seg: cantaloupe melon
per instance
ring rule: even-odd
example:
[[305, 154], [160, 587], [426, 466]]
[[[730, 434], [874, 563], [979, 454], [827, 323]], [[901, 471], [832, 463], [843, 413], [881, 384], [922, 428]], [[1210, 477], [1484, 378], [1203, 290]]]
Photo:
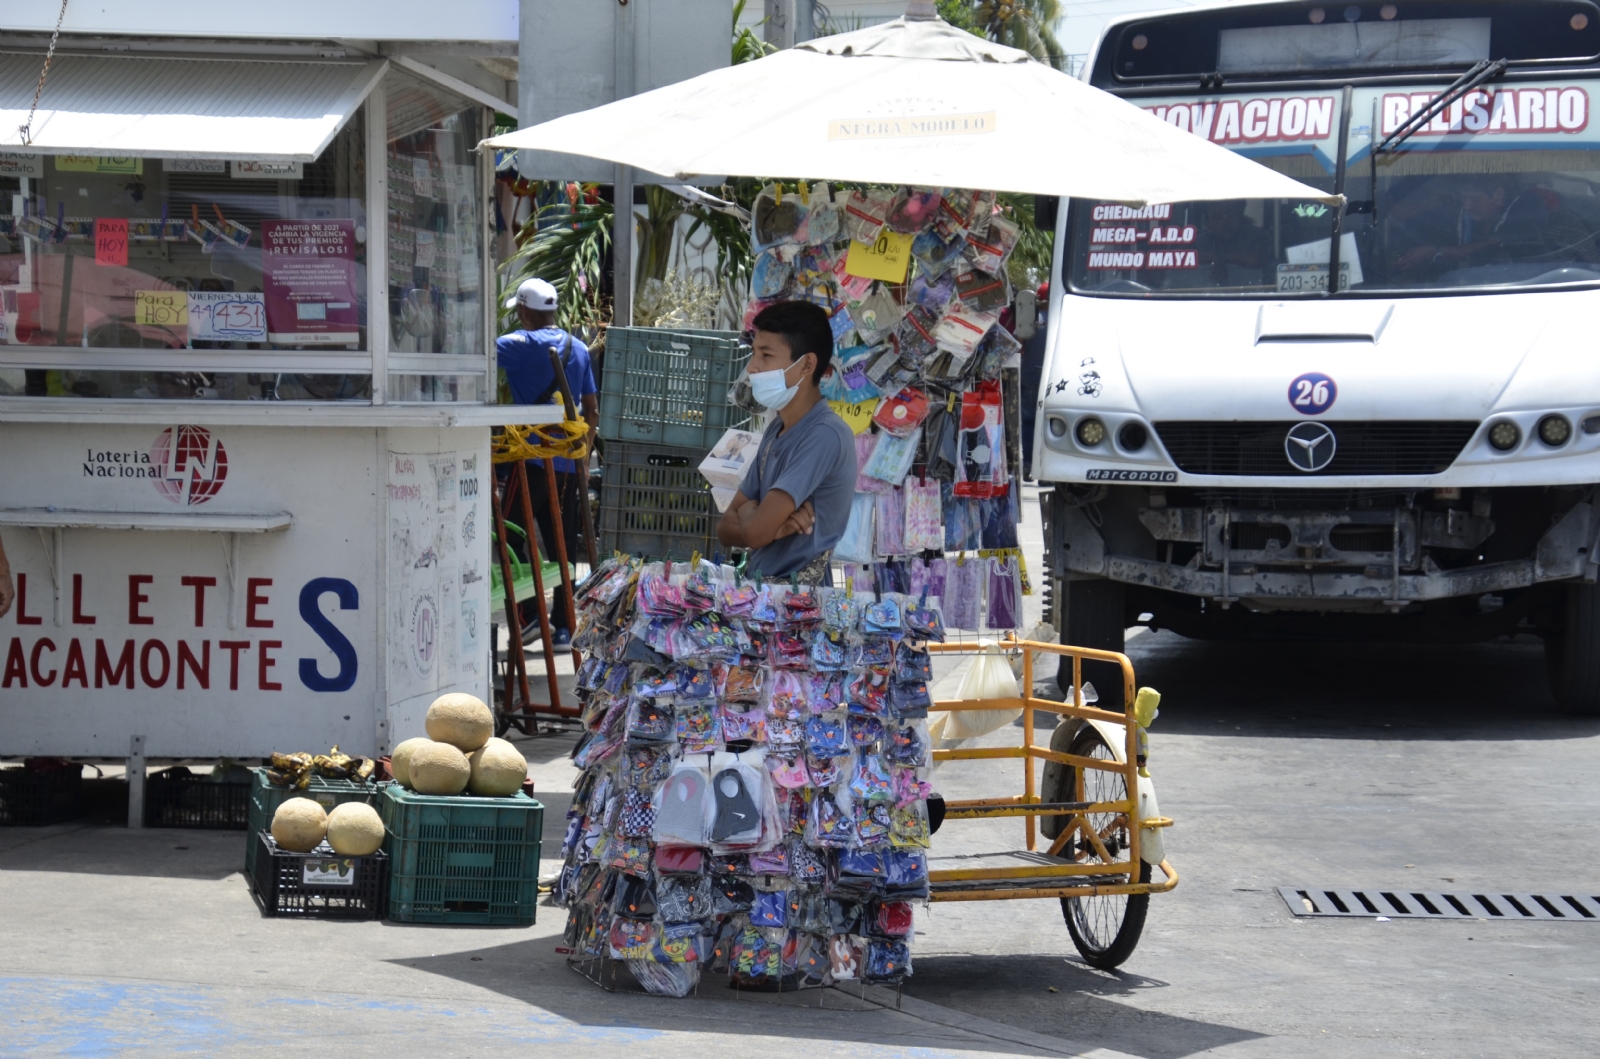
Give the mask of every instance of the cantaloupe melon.
[[424, 737], [416, 737], [406, 740], [395, 747], [391, 755], [390, 770], [395, 780], [408, 790], [411, 786], [410, 771], [409, 765], [412, 753], [420, 746], [430, 743], [431, 739]]
[[283, 801], [276, 810], [271, 825], [271, 833], [278, 846], [285, 851], [298, 852], [309, 852], [323, 840], [327, 831], [328, 817], [322, 806], [310, 798], [297, 797]]
[[483, 701], [472, 695], [461, 693], [449, 693], [436, 699], [428, 709], [425, 720], [425, 728], [430, 738], [453, 745], [466, 754], [483, 747], [494, 734], [494, 720], [492, 712]]
[[469, 789], [473, 794], [489, 796], [510, 796], [518, 791], [527, 775], [528, 769], [526, 760], [513, 744], [503, 739], [491, 738], [484, 746], [471, 754], [469, 760], [471, 771]]
[[417, 748], [412, 754], [409, 767], [412, 789], [421, 794], [436, 795], [452, 795], [461, 793], [469, 782], [471, 770], [467, 757], [460, 749], [448, 743], [430, 742]]
[[347, 856], [368, 856], [381, 848], [385, 835], [385, 828], [378, 812], [365, 802], [346, 802], [336, 806], [327, 816], [327, 841], [335, 852]]

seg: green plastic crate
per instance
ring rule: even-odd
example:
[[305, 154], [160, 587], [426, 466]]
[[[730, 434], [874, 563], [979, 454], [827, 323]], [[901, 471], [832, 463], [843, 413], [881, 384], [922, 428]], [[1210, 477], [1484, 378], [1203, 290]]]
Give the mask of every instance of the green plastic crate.
[[387, 832], [385, 848], [390, 858], [389, 918], [396, 921], [468, 925], [527, 925], [535, 922], [543, 817], [543, 804], [520, 793], [508, 798], [419, 795], [392, 784], [381, 795], [379, 807]]
[[292, 797], [306, 797], [316, 801], [327, 811], [344, 802], [361, 801], [376, 806], [376, 796], [385, 784], [375, 783], [363, 784], [347, 780], [331, 779], [314, 776], [307, 790], [279, 787], [268, 782], [265, 768], [255, 769], [255, 776], [251, 786], [245, 862], [246, 878], [255, 880], [255, 863], [258, 849], [257, 834], [262, 831], [270, 832], [272, 818], [280, 804]]
[[727, 391], [743, 370], [751, 351], [734, 332], [682, 331], [661, 329], [612, 327], [607, 331], [600, 399], [599, 438], [636, 445], [651, 444], [709, 450], [728, 428], [746, 426], [750, 413], [727, 402]]
[[697, 550], [708, 556], [717, 551], [716, 524], [720, 516], [713, 501], [709, 484], [697, 469], [705, 457], [703, 450], [612, 442], [606, 446], [602, 468], [601, 502], [597, 530], [601, 555], [617, 550], [657, 559], [670, 555], [686, 560]]

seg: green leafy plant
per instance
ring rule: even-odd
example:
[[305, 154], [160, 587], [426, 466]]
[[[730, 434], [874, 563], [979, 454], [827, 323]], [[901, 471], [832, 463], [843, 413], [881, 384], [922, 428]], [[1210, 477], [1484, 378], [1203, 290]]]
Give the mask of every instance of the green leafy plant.
[[746, 0], [737, 0], [733, 7], [732, 23], [733, 27], [731, 64], [736, 65], [761, 58], [777, 50], [775, 46], [763, 40], [750, 27], [740, 28], [738, 24], [745, 8]]
[[972, 12], [972, 22], [967, 28], [998, 43], [1020, 49], [1059, 70], [1066, 70], [1069, 64], [1066, 52], [1055, 36], [1052, 28], [1062, 19], [1061, 0], [982, 0]]
[[[601, 293], [605, 267], [611, 251], [613, 208], [609, 202], [586, 202], [580, 192], [576, 203], [566, 200], [541, 207], [518, 235], [519, 249], [503, 264], [501, 290], [497, 302], [502, 331], [515, 326], [515, 312], [503, 306], [510, 295], [526, 278], [544, 278], [558, 290], [557, 325], [569, 331], [587, 330], [591, 332], [611, 320], [610, 303]], [[564, 188], [559, 183], [542, 187]]]

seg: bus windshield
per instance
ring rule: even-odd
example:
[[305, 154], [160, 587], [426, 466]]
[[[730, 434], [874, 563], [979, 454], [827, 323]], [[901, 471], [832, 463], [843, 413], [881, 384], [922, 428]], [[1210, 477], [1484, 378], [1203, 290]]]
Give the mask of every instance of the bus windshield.
[[[1470, 92], [1374, 164], [1373, 148], [1435, 97], [1400, 87], [1359, 89], [1353, 95], [1338, 290], [1396, 293], [1600, 282], [1600, 128], [1590, 128], [1590, 83], [1569, 81], [1488, 88]], [[1237, 200], [1128, 209], [1111, 203], [1074, 202], [1068, 252], [1071, 284], [1084, 292], [1267, 295], [1318, 294], [1327, 290], [1333, 211], [1315, 202]], [[1318, 188], [1333, 191], [1338, 125], [1319, 116], [1339, 106], [1334, 97], [1171, 101], [1147, 110]], [[1319, 114], [1311, 136], [1285, 120], [1292, 111]]]

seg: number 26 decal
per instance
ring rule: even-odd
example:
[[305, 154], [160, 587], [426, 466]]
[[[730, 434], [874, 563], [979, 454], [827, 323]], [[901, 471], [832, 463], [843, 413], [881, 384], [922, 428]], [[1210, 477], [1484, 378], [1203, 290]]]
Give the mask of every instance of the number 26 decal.
[[1336, 383], [1328, 375], [1312, 372], [1303, 374], [1294, 379], [1289, 386], [1288, 397], [1291, 405], [1296, 411], [1308, 415], [1317, 415], [1328, 410], [1337, 398], [1338, 389]]

